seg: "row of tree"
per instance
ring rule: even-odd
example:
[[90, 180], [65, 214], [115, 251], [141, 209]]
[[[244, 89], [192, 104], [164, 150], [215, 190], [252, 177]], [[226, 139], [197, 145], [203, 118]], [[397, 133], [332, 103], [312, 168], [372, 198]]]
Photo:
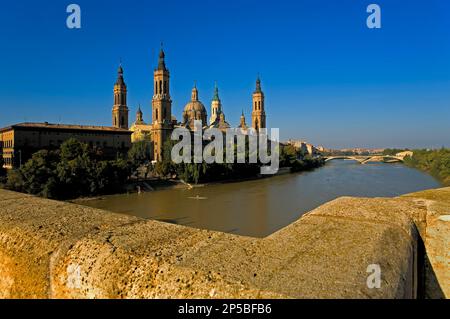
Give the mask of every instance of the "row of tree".
[[290, 167], [291, 172], [297, 172], [311, 170], [319, 167], [325, 164], [323, 157], [314, 157], [291, 145], [286, 145], [281, 147], [280, 156], [280, 167]]
[[[176, 177], [186, 182], [195, 184], [215, 181], [250, 178], [255, 177], [260, 173], [260, 169], [261, 163], [250, 163], [249, 158], [250, 156], [248, 150], [248, 141], [247, 139], [245, 150], [245, 163], [226, 163], [225, 157], [225, 153], [223, 163], [208, 163], [204, 162], [200, 163], [184, 163], [176, 164], [171, 159], [171, 155], [172, 149], [176, 141], [168, 141], [164, 144], [163, 151], [163, 160], [155, 164], [154, 171], [156, 174], [163, 177], [168, 176]], [[238, 150], [236, 146], [234, 148], [234, 155], [237, 159]]]
[[109, 160], [102, 160], [94, 153], [89, 149], [88, 145], [80, 142], [74, 139], [69, 139], [61, 145], [59, 149], [55, 150], [41, 150], [33, 154], [31, 158], [20, 169], [9, 170], [6, 182], [6, 188], [13, 190], [55, 199], [70, 199], [85, 196], [116, 193], [122, 190], [131, 172], [130, 167], [125, 159]]
[[438, 150], [413, 150], [413, 157], [407, 157], [404, 159], [404, 163], [409, 166], [419, 169], [428, 173], [437, 178], [446, 186], [450, 186], [450, 149], [442, 148]]
[[[245, 163], [226, 163], [225, 153], [223, 163], [184, 163], [176, 164], [171, 161], [171, 151], [175, 142], [169, 141], [164, 145], [163, 154], [163, 161], [156, 163], [154, 171], [160, 176], [175, 176], [189, 183], [199, 183], [224, 180], [241, 179], [256, 177], [260, 174], [260, 168], [264, 164], [260, 162], [254, 163], [250, 163], [251, 154], [249, 153], [248, 140], [247, 140], [243, 156], [245, 159]], [[309, 155], [303, 153], [291, 145], [280, 147], [279, 151], [280, 167], [290, 167], [292, 172], [310, 170], [325, 164], [323, 158], [313, 158]], [[238, 158], [238, 149], [235, 145], [234, 150], [234, 159]]]

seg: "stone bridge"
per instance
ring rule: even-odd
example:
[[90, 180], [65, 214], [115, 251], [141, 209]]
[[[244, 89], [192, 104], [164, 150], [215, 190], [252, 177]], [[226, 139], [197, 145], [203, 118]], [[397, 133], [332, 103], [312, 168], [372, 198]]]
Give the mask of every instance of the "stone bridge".
[[[192, 228], [134, 217], [68, 203], [44, 199], [0, 189], [0, 298], [423, 298], [450, 298], [449, 242], [450, 234], [450, 187], [411, 194], [396, 198], [362, 198], [342, 197], [325, 204], [302, 216], [299, 220], [264, 238], [254, 238]], [[375, 269], [381, 270], [379, 288], [372, 287]]]
[[404, 158], [404, 157], [400, 156], [388, 155], [371, 155], [369, 156], [330, 156], [325, 158], [326, 163], [327, 162], [333, 160], [340, 159], [353, 160], [358, 162], [362, 164], [365, 164], [371, 162], [383, 162], [388, 163], [403, 162]]

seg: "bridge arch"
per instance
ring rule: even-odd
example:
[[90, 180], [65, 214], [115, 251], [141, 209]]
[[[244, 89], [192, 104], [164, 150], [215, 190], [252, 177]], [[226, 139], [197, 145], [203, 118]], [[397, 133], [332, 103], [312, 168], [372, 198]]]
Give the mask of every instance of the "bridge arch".
[[388, 163], [403, 162], [404, 158], [398, 156], [388, 155], [369, 155], [367, 156], [330, 156], [325, 158], [325, 162], [338, 159], [354, 160], [362, 164], [365, 164], [371, 162], [381, 162]]

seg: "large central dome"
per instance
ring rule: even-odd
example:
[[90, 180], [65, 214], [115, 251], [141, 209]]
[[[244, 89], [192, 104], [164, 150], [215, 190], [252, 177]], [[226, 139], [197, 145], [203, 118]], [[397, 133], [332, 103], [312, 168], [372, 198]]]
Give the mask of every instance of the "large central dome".
[[195, 85], [192, 91], [191, 101], [187, 103], [184, 109], [183, 114], [183, 124], [187, 126], [191, 129], [194, 129], [194, 120], [200, 120], [202, 123], [202, 127], [206, 126], [207, 122], [207, 114], [206, 109], [203, 104], [199, 101], [198, 96], [198, 91]]

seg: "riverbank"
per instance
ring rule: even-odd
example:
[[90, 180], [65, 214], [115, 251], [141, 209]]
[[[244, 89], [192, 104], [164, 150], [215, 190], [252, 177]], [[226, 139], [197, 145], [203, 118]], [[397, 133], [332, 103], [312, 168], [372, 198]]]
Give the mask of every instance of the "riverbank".
[[[86, 202], [105, 199], [112, 196], [141, 193], [147, 193], [155, 191], [185, 189], [196, 189], [214, 185], [239, 183], [249, 181], [253, 181], [278, 176], [297, 173], [299, 172], [292, 172], [290, 167], [279, 168], [278, 173], [271, 175], [260, 175], [252, 177], [237, 178], [214, 181], [198, 184], [192, 184], [176, 179], [144, 179], [128, 183], [126, 187], [124, 187], [124, 191], [119, 193], [100, 196], [84, 197], [68, 200], [66, 202], [82, 204]], [[151, 189], [144, 185], [147, 184]]]
[[429, 174], [440, 180], [444, 186], [450, 186], [450, 149], [443, 148], [439, 150], [413, 150], [413, 157], [406, 157], [404, 161], [405, 165], [410, 166], [408, 167], [416, 168]]

